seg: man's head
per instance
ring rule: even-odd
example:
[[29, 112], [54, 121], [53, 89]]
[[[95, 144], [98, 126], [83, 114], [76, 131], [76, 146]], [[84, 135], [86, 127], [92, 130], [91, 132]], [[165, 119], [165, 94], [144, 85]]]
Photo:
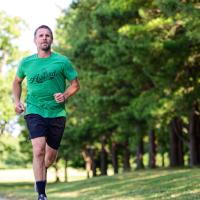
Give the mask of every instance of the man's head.
[[34, 41], [39, 51], [40, 50], [45, 51], [49, 51], [51, 49], [51, 45], [53, 41], [53, 35], [52, 31], [49, 27], [45, 25], [42, 25], [40, 26], [35, 30], [34, 35]]

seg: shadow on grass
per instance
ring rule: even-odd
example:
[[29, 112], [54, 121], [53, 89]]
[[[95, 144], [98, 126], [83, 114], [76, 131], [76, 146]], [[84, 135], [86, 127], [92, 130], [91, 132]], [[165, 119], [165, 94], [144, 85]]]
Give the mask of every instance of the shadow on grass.
[[[158, 200], [179, 199], [183, 200], [190, 199], [200, 199], [196, 197], [200, 196], [200, 178], [199, 169], [192, 170], [186, 169], [179, 170], [148, 170], [138, 171], [107, 177], [97, 177], [83, 181], [79, 181], [67, 183], [52, 183], [48, 184], [47, 189], [47, 193], [50, 200], [119, 200], [127, 200], [131, 199], [142, 200], [147, 200], [160, 199]], [[22, 200], [31, 200], [35, 196], [33, 188], [33, 183], [0, 183], [0, 195], [3, 194], [9, 197]]]

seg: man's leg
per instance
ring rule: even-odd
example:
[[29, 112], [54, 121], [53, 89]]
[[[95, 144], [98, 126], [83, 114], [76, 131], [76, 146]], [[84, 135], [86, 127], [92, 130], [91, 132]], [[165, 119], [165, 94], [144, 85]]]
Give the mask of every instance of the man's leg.
[[45, 155], [46, 141], [45, 137], [39, 137], [31, 140], [33, 148], [33, 169], [36, 182], [37, 181], [41, 181], [45, 179]]
[[39, 195], [44, 195], [46, 196], [45, 192], [46, 180], [46, 176], [45, 159], [45, 154], [46, 142], [46, 138], [44, 137], [39, 137], [31, 140], [32, 141], [33, 151], [33, 168], [36, 184], [37, 190]]
[[26, 121], [28, 130], [29, 130], [29, 136], [31, 140], [33, 149], [33, 168], [35, 179], [35, 189], [38, 193], [38, 200], [47, 200], [45, 192], [46, 181], [46, 177], [45, 158], [46, 138], [46, 134], [48, 133], [48, 126], [47, 119], [37, 114], [29, 114], [24, 117]]
[[54, 162], [56, 159], [58, 152], [58, 151], [62, 137], [64, 132], [66, 119], [65, 117], [60, 117], [56, 118], [50, 118], [49, 121], [48, 133], [46, 139], [46, 143], [45, 160], [45, 164], [46, 168], [50, 167]]
[[45, 158], [45, 165], [46, 169], [52, 165], [56, 159], [58, 152], [58, 148], [59, 148], [62, 137], [64, 131], [66, 118], [64, 117], [60, 117], [56, 118], [50, 118], [48, 122], [48, 133], [46, 137], [46, 141]]
[[45, 157], [45, 179], [47, 183], [47, 169], [53, 164], [56, 159], [58, 152], [58, 151], [52, 148], [46, 144]]
[[47, 144], [46, 143], [45, 156], [45, 167], [48, 168], [53, 164], [56, 159], [58, 152], [58, 150], [52, 148]]

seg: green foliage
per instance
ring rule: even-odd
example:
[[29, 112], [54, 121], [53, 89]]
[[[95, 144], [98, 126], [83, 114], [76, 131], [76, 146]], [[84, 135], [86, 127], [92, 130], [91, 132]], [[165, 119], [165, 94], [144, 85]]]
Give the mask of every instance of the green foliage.
[[5, 134], [0, 137], [0, 158], [1, 156], [0, 164], [0, 168], [9, 168], [22, 167], [26, 166], [24, 158], [24, 156], [20, 151], [19, 141], [17, 137], [14, 137], [9, 134]]
[[1, 130], [0, 134], [1, 134], [5, 131], [5, 127], [8, 122], [15, 116], [13, 103], [12, 98], [11, 90], [12, 86], [12, 81], [14, 77], [14, 72], [12, 71], [5, 75], [0, 74], [0, 100], [1, 98], [0, 105], [0, 132]]
[[57, 50], [65, 54], [69, 55], [79, 72], [79, 76], [81, 85], [81, 91], [74, 99], [70, 108], [78, 123], [73, 124], [69, 118], [70, 130], [73, 143], [79, 149], [84, 148], [86, 144], [96, 146], [98, 149], [101, 136], [106, 136], [107, 140], [117, 141], [119, 143], [123, 143], [128, 137], [133, 153], [136, 146], [133, 141], [137, 141], [138, 134], [144, 135], [152, 129], [156, 130], [158, 141], [160, 141], [160, 145], [165, 146], [165, 152], [169, 148], [163, 143], [167, 143], [168, 139], [167, 135], [169, 131], [168, 125], [175, 116], [188, 119], [191, 108], [194, 102], [199, 102], [199, 19], [199, 5], [196, 1], [160, 0], [145, 1], [141, 0], [137, 1], [133, 0], [126, 1], [120, 0], [99, 1], [97, 0], [93, 1], [79, 0], [68, 11], [64, 12], [62, 17], [58, 21], [57, 35], [58, 41]]
[[5, 12], [0, 11], [1, 24], [0, 25], [0, 168], [9, 167], [9, 168], [16, 167], [20, 167], [25, 166], [25, 158], [22, 153], [21, 155], [18, 138], [14, 138], [8, 135], [15, 131], [15, 127], [10, 126], [10, 122], [15, 121], [16, 115], [14, 111], [14, 108], [12, 94], [12, 83], [14, 79], [15, 73], [16, 60], [18, 60], [25, 52], [20, 52], [15, 42], [19, 37], [25, 25], [24, 21], [17, 17], [9, 17]]
[[9, 71], [10, 67], [16, 66], [15, 65], [16, 58], [17, 60], [21, 54], [18, 49], [18, 48], [14, 43], [14, 42], [20, 35], [20, 30], [24, 27], [24, 23], [20, 18], [16, 17], [11, 18], [5, 13], [1, 11], [0, 12], [1, 23], [0, 26], [0, 134], [1, 134], [5, 131], [5, 127], [8, 122], [14, 117], [14, 108], [12, 100], [12, 82], [14, 78], [14, 73], [16, 73], [12, 70]]
[[18, 37], [19, 38], [22, 29], [24, 28], [25, 24], [25, 23], [21, 18], [17, 17], [11, 17], [9, 16], [4, 12], [0, 10], [0, 16], [1, 20], [0, 29], [0, 72], [2, 72], [2, 67], [6, 67], [3, 65], [12, 65], [14, 61], [19, 58], [20, 54], [21, 55], [18, 49], [17, 45], [14, 44], [14, 43]]

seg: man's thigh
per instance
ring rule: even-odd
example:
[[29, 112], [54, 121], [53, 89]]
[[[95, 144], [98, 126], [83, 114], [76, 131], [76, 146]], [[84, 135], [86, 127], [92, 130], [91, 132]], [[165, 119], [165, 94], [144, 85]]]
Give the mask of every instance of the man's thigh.
[[40, 137], [46, 137], [48, 130], [48, 124], [46, 120], [46, 119], [39, 115], [35, 114], [29, 114], [24, 117], [26, 121], [27, 126], [29, 133], [29, 137], [30, 139], [34, 139]]
[[47, 144], [52, 148], [56, 150], [58, 150], [64, 131], [66, 122], [66, 118], [64, 117], [58, 117], [56, 118], [49, 118], [48, 125], [48, 131], [46, 136]]

